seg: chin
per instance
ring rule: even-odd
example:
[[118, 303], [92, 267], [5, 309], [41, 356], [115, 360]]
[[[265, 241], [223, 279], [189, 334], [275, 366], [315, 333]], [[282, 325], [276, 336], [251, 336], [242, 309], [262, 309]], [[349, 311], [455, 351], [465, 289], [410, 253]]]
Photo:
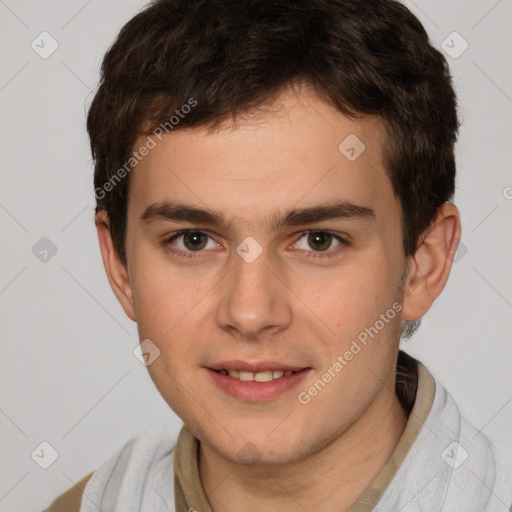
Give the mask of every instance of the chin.
[[280, 434], [275, 431], [276, 423], [274, 422], [271, 428], [266, 428], [259, 431], [254, 431], [250, 433], [237, 433], [232, 436], [226, 435], [223, 443], [219, 446], [218, 439], [214, 441], [214, 446], [216, 450], [233, 463], [247, 465], [277, 465], [290, 463], [300, 459], [304, 456], [304, 437], [284, 430]]

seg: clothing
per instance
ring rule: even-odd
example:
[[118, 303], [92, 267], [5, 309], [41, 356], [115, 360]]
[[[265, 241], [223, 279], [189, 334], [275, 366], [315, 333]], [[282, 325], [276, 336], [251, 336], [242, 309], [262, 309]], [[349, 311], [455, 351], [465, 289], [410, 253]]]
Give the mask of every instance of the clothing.
[[[403, 434], [390, 459], [371, 484], [347, 512], [373, 511], [378, 512], [512, 512], [512, 449], [498, 448], [462, 418], [454, 401], [422, 364], [410, 358], [415, 364], [418, 376], [416, 397]], [[184, 424], [177, 438], [166, 433], [152, 435], [142, 434], [129, 440], [95, 471], [86, 476], [77, 485], [86, 483], [81, 503], [77, 498], [76, 486], [57, 498], [45, 512], [127, 512], [212, 512], [200, 481], [198, 466], [199, 442]], [[75, 495], [75, 502], [65, 508], [59, 508], [58, 500]]]

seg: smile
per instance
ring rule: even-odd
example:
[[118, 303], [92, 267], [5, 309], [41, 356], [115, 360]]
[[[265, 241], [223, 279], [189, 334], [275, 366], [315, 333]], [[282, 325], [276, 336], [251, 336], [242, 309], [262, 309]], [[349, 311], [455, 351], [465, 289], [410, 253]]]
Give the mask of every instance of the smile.
[[237, 399], [250, 402], [257, 402], [274, 399], [289, 392], [301, 384], [308, 374], [312, 372], [312, 368], [306, 368], [294, 370], [264, 370], [254, 371], [230, 369], [219, 369], [205, 368], [216, 387], [224, 394], [228, 395]]
[[256, 372], [237, 370], [218, 370], [223, 375], [228, 376], [232, 378], [247, 382], [251, 381], [260, 382], [268, 382], [273, 380], [278, 379], [284, 376], [288, 376], [296, 372], [291, 371], [273, 370], [269, 370]]

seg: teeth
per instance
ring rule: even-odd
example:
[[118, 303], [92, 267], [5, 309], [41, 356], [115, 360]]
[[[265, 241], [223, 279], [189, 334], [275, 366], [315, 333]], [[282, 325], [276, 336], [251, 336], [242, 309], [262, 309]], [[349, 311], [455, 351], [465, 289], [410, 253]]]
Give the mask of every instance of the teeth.
[[219, 373], [226, 376], [228, 375], [233, 378], [243, 381], [270, 382], [269, 381], [280, 378], [284, 376], [288, 376], [295, 372], [291, 371], [273, 370], [268, 370], [264, 371], [256, 372], [233, 370], [220, 370]]
[[254, 375], [256, 375], [252, 372], [244, 371], [239, 371], [239, 374], [238, 379], [242, 381], [254, 381]]
[[254, 380], [258, 382], [267, 382], [273, 380], [273, 372], [271, 371], [260, 371], [262, 372], [255, 373], [254, 376]]

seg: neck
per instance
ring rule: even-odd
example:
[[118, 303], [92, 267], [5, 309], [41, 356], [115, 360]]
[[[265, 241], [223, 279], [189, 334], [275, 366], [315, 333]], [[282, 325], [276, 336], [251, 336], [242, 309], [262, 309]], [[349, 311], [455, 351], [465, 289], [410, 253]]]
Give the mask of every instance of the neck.
[[326, 512], [347, 510], [368, 487], [388, 461], [400, 438], [407, 422], [407, 415], [394, 392], [394, 375], [392, 382], [384, 384], [371, 404], [352, 426], [314, 454], [286, 466], [258, 467], [249, 467], [231, 463], [202, 443], [199, 452], [199, 473], [203, 487], [214, 512], [245, 512], [257, 510], [263, 512], [279, 510], [283, 512], [294, 511], [301, 507], [306, 510], [321, 510]]

